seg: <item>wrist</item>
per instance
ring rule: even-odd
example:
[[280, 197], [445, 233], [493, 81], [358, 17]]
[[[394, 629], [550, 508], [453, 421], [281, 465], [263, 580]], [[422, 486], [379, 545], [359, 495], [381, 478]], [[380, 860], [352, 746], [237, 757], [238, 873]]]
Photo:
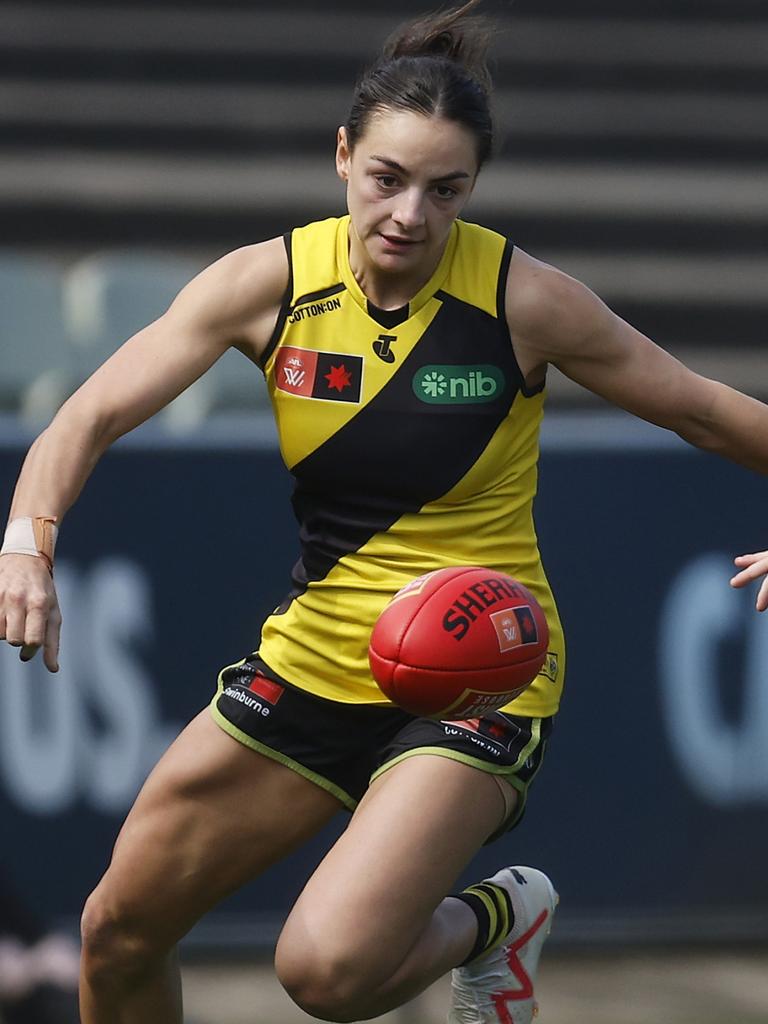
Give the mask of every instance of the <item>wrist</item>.
[[37, 517], [20, 517], [12, 519], [7, 526], [0, 554], [25, 554], [41, 558], [46, 564], [52, 574], [53, 568], [54, 554], [58, 532], [56, 517], [39, 516]]

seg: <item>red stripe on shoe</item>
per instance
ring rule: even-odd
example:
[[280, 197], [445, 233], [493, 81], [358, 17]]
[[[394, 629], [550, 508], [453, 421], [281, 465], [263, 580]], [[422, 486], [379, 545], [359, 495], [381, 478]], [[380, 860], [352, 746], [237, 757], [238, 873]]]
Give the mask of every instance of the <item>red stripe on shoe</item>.
[[520, 983], [520, 988], [505, 990], [499, 993], [493, 993], [492, 998], [500, 1024], [514, 1024], [507, 1003], [532, 998], [534, 990], [532, 981], [519, 958], [518, 952], [536, 933], [542, 926], [550, 915], [549, 911], [545, 909], [540, 914], [529, 929], [519, 937], [517, 941], [510, 945], [506, 954], [506, 961], [512, 973]]

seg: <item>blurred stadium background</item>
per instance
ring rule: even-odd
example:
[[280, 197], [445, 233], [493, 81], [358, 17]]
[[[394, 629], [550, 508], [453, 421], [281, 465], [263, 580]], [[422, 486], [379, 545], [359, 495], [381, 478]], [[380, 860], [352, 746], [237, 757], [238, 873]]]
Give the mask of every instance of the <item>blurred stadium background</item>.
[[[623, 416], [553, 372], [542, 460], [538, 532], [571, 638], [570, 684], [560, 728], [520, 833], [479, 856], [474, 873], [502, 859], [531, 860], [552, 871], [564, 896], [542, 985], [542, 1024], [759, 1022], [768, 1020], [768, 823], [768, 629], [727, 586], [729, 556], [765, 547], [764, 482]], [[25, 448], [67, 395], [124, 339], [159, 313], [195, 272], [229, 249], [344, 210], [332, 161], [335, 128], [345, 119], [353, 80], [393, 26], [422, 7], [411, 2], [146, 0], [0, 2], [0, 486], [8, 497]], [[102, 870], [112, 838], [143, 776], [183, 721], [207, 700], [217, 668], [251, 647], [260, 616], [281, 598], [295, 547], [262, 381], [239, 354], [230, 352], [204, 379], [104, 459], [62, 536], [58, 579], [66, 616], [62, 676], [54, 682], [0, 651], [0, 806], [4, 819], [3, 878], [21, 897], [39, 932], [72, 929], [78, 906]], [[487, 10], [503, 21], [495, 52], [500, 152], [479, 180], [469, 215], [585, 281], [631, 322], [701, 372], [768, 400], [765, 345], [768, 304], [768, 7], [760, 0], [518, 0], [512, 7], [488, 0]], [[267, 969], [243, 966], [266, 958], [285, 911], [328, 836], [200, 925], [187, 944], [189, 1021], [201, 1024], [306, 1020], [276, 991]], [[235, 587], [210, 542], [211, 523], [226, 527], [244, 557]], [[387, 1020], [441, 1020], [444, 985]], [[188, 511], [172, 553], [159, 544], [156, 525], [181, 507]]]

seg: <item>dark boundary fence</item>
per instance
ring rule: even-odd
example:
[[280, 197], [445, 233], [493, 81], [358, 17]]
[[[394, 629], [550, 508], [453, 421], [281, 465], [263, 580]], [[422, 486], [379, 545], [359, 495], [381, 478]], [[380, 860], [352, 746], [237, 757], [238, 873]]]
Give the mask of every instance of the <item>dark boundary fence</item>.
[[[620, 416], [586, 417], [554, 416], [544, 436], [536, 519], [545, 562], [570, 639], [566, 698], [524, 822], [514, 834], [480, 852], [467, 877], [486, 874], [505, 862], [537, 864], [552, 874], [563, 896], [557, 938], [565, 943], [768, 941], [768, 669], [768, 619], [753, 612], [754, 593], [738, 594], [728, 587], [732, 555], [766, 547], [765, 480], [747, 471], [689, 449], [668, 435]], [[198, 437], [170, 442], [150, 426], [106, 455], [62, 531], [57, 578], [65, 615], [61, 674], [49, 679], [39, 665], [20, 666], [12, 650], [0, 650], [0, 813], [4, 822], [3, 869], [37, 909], [70, 923], [105, 866], [118, 826], [144, 776], [168, 741], [210, 697], [219, 666], [238, 659], [257, 643], [260, 619], [283, 597], [297, 546], [288, 504], [290, 485], [267, 426], [251, 423], [247, 433], [216, 423]], [[246, 889], [198, 926], [188, 949], [228, 952], [270, 946], [288, 907], [334, 834], [334, 828]], [[0, 442], [0, 492], [9, 494], [28, 438], [10, 427]], [[372, 864], [388, 851], [371, 850]]]

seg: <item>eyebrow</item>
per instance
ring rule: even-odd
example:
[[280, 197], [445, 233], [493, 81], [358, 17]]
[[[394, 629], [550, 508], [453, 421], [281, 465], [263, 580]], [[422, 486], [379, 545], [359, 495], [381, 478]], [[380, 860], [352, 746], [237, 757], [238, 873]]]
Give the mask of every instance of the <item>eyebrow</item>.
[[[409, 172], [401, 165], [397, 162], [388, 158], [378, 155], [372, 154], [369, 159], [377, 161], [407, 176]], [[446, 174], [438, 176], [434, 181], [444, 181], [470, 178], [470, 174], [465, 171], [457, 170]]]

